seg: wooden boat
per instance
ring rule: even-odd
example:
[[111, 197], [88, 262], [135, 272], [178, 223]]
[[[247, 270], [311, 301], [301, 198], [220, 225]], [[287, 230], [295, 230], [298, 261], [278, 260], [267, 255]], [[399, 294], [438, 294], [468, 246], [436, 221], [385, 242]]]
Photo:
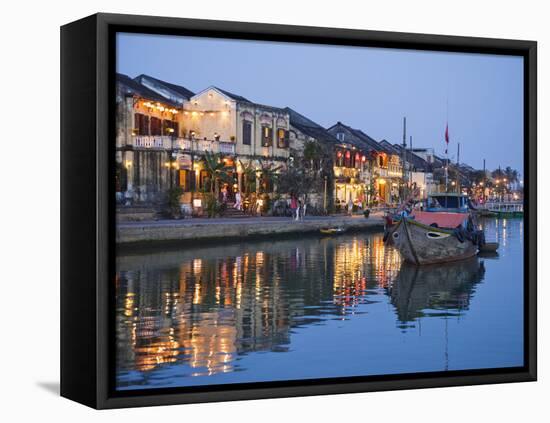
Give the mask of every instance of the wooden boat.
[[450, 262], [464, 259], [474, 256], [478, 251], [478, 242], [483, 243], [481, 234], [475, 233], [467, 233], [465, 227], [470, 215], [462, 213], [416, 212], [410, 217], [403, 217], [391, 234], [393, 242], [406, 261], [417, 265], [421, 265]]
[[320, 229], [320, 233], [326, 235], [336, 235], [341, 234], [345, 232], [345, 229], [340, 227], [335, 227], [337, 228], [322, 228]]

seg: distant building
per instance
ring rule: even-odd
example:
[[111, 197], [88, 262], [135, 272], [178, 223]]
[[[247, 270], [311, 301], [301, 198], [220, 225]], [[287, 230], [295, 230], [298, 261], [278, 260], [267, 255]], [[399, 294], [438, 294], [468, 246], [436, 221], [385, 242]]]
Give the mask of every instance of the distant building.
[[[405, 149], [406, 171], [406, 178], [411, 187], [419, 188], [420, 192], [420, 197], [424, 200], [428, 195], [435, 190], [433, 179], [433, 165], [416, 153], [414, 151], [416, 150]], [[399, 153], [402, 158], [403, 156], [403, 146], [399, 144], [394, 144], [393, 146]], [[431, 161], [433, 164], [433, 159]]]
[[[369, 199], [369, 204], [372, 200], [384, 204], [396, 204], [399, 200], [399, 189], [402, 179], [402, 166], [400, 157], [394, 149], [389, 146], [380, 144], [361, 130], [353, 128], [340, 122], [327, 129], [345, 147], [338, 158], [340, 164], [362, 169], [362, 184], [367, 186], [367, 195]], [[349, 188], [353, 194], [354, 186], [348, 186], [345, 182], [342, 186], [347, 197], [345, 201], [349, 201]], [[337, 196], [341, 198], [341, 193], [338, 193], [338, 183], [337, 185]], [[361, 162], [361, 167], [357, 163], [358, 158]], [[369, 166], [365, 172], [365, 165]]]
[[334, 193], [335, 179], [334, 156], [335, 150], [339, 144], [338, 140], [328, 131], [320, 125], [303, 115], [288, 107], [284, 109], [289, 113], [290, 121], [290, 140], [292, 148], [292, 152], [298, 157], [303, 156], [305, 147], [309, 143], [317, 144], [320, 148], [322, 158], [317, 165], [314, 164], [311, 171], [316, 172], [319, 179], [325, 181], [324, 186], [317, 192], [313, 192], [308, 195], [308, 198], [315, 207], [326, 209], [332, 209], [335, 200]]
[[116, 189], [119, 203], [129, 204], [158, 202], [168, 188], [176, 184], [173, 168], [174, 142], [180, 131], [181, 106], [177, 103], [166, 98], [123, 74], [116, 74]]
[[[285, 166], [292, 147], [289, 137], [290, 119], [288, 110], [255, 103], [243, 97], [213, 86], [195, 94], [189, 89], [145, 75], [133, 79], [125, 75], [117, 74], [117, 195], [120, 203], [157, 205], [170, 187], [179, 186], [183, 189], [182, 205], [190, 212], [208, 183], [207, 171], [203, 167], [202, 158], [207, 151], [221, 154], [226, 166], [234, 171], [229, 173], [233, 183], [226, 183], [226, 190], [230, 196], [244, 188], [243, 166], [258, 172], [261, 166]], [[259, 189], [259, 180], [257, 176], [255, 187]], [[264, 187], [268, 192], [274, 187]]]

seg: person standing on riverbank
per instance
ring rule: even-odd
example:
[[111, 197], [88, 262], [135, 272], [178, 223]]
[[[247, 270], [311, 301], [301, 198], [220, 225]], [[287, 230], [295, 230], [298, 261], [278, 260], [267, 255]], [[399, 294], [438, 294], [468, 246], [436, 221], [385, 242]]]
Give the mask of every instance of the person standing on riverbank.
[[297, 209], [298, 205], [296, 197], [293, 194], [291, 197], [290, 206], [292, 215], [291, 213], [291, 215], [294, 220], [297, 220]]
[[242, 209], [242, 199], [240, 191], [237, 191], [235, 194], [235, 206], [234, 204], [235, 209], [239, 210], [240, 212]]
[[307, 208], [307, 204], [305, 196], [304, 196], [301, 209], [300, 217], [303, 221], [304, 216], [305, 218]]

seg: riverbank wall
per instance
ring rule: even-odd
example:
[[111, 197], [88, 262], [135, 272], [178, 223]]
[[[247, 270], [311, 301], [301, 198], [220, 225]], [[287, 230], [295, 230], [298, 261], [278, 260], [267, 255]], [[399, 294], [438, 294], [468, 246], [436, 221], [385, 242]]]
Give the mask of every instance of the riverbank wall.
[[186, 243], [257, 238], [279, 237], [318, 233], [321, 228], [332, 227], [343, 227], [347, 232], [362, 231], [383, 231], [384, 223], [382, 218], [377, 217], [369, 218], [331, 217], [298, 221], [287, 219], [270, 220], [266, 219], [251, 219], [247, 222], [242, 219], [236, 219], [232, 221], [214, 219], [206, 221], [202, 219], [196, 222], [192, 220], [163, 222], [150, 222], [126, 224], [118, 224], [116, 230], [116, 242], [118, 246], [152, 246], [164, 244]]

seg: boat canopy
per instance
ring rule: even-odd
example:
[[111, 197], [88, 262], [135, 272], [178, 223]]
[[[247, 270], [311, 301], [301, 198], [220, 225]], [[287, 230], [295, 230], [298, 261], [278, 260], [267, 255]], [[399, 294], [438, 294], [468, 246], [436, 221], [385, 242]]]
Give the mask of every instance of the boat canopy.
[[446, 210], [444, 209], [455, 211], [468, 211], [468, 198], [466, 195], [458, 193], [436, 193], [434, 194], [430, 194], [428, 200], [428, 210], [433, 211]]
[[432, 212], [414, 211], [412, 215], [417, 222], [424, 224], [429, 226], [435, 224], [439, 227], [444, 228], [455, 228], [463, 224], [468, 219], [468, 215], [464, 213], [440, 212]]

